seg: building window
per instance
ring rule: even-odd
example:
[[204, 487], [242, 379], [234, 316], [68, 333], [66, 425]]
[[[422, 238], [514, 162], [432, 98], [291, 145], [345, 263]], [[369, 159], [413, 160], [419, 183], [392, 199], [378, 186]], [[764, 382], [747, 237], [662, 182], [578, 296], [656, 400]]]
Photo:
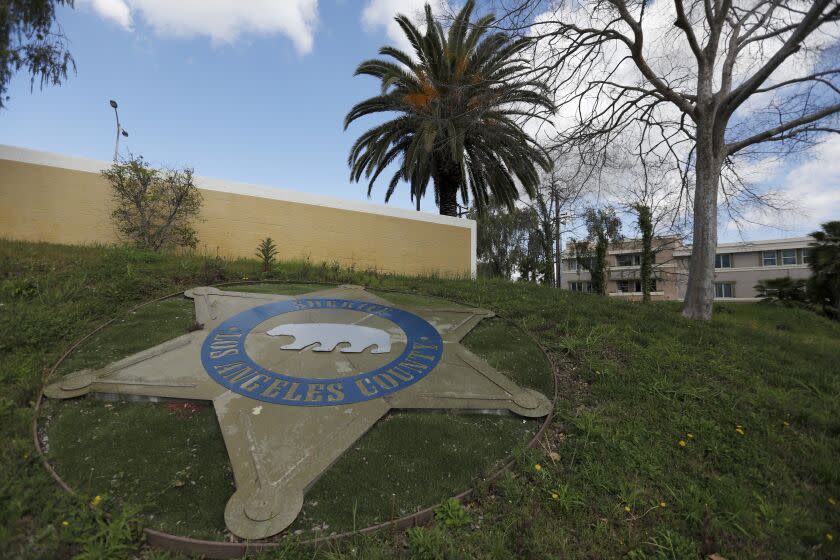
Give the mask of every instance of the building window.
[[715, 268], [732, 268], [732, 254], [717, 254], [715, 258]]
[[[619, 293], [643, 293], [643, 288], [641, 280], [617, 280], [617, 289]], [[651, 279], [651, 292], [655, 292], [657, 291], [655, 279]]]
[[715, 298], [733, 298], [733, 283], [715, 283]]
[[802, 263], [805, 264], [809, 264], [811, 261], [811, 253], [809, 249], [802, 249]]
[[641, 262], [641, 254], [617, 254], [616, 257], [617, 266], [640, 266]]
[[579, 292], [592, 293], [592, 282], [569, 282], [569, 289], [572, 291]]
[[762, 266], [777, 266], [777, 258], [776, 251], [762, 251]]
[[782, 250], [782, 265], [793, 265], [797, 264], [796, 253], [796, 249], [789, 249], [785, 250]]

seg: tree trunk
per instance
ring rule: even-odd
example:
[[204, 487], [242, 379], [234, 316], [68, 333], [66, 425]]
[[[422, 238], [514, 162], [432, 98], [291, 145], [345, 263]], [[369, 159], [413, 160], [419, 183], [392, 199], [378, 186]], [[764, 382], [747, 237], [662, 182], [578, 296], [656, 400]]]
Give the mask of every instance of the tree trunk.
[[688, 318], [698, 320], [711, 320], [714, 293], [714, 268], [717, 243], [717, 200], [722, 160], [716, 148], [722, 144], [722, 138], [716, 138], [711, 116], [707, 115], [698, 119], [696, 149], [696, 177], [692, 251], [690, 259], [688, 284], [682, 314]]
[[453, 189], [441, 188], [440, 187], [439, 192], [440, 203], [439, 208], [439, 213], [442, 215], [457, 217], [457, 191]]
[[458, 208], [457, 199], [459, 180], [459, 169], [457, 165], [447, 164], [442, 164], [435, 173], [433, 171], [433, 178], [439, 198], [439, 214], [455, 217], [458, 217]]
[[552, 195], [554, 202], [555, 211], [554, 218], [554, 239], [555, 247], [554, 251], [555, 255], [554, 261], [556, 266], [555, 281], [555, 288], [561, 288], [562, 272], [562, 258], [561, 223], [559, 197], [556, 190], [553, 190]]
[[545, 271], [543, 283], [553, 287], [556, 287], [555, 278], [555, 257], [553, 249], [553, 235], [554, 235], [552, 223], [548, 216], [544, 219], [540, 220], [542, 232], [541, 239], [541, 248], [545, 262]]

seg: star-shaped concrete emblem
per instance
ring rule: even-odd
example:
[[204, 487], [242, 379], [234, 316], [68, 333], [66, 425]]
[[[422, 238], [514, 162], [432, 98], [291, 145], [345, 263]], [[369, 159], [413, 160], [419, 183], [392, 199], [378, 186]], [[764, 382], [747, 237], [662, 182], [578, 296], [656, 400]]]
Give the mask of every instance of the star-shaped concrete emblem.
[[123, 394], [213, 401], [232, 466], [236, 487], [224, 510], [228, 530], [243, 539], [261, 539], [277, 534], [293, 522], [302, 508], [305, 490], [390, 409], [470, 409], [487, 412], [505, 410], [527, 417], [541, 417], [550, 413], [551, 403], [543, 394], [519, 386], [460, 344], [463, 337], [492, 311], [472, 308], [407, 308], [393, 304], [357, 286], [342, 286], [297, 296], [274, 295], [226, 291], [205, 287], [188, 290], [185, 295], [194, 299], [196, 318], [203, 328], [118, 361], [98, 370], [78, 370], [44, 389], [51, 398], [70, 398], [89, 393]]

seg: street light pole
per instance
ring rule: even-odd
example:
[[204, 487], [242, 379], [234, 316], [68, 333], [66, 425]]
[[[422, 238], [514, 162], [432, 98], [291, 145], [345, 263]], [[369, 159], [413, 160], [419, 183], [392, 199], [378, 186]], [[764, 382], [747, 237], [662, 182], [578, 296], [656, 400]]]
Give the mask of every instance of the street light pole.
[[118, 114], [118, 103], [114, 100], [110, 100], [110, 106], [114, 109], [115, 113], [116, 123], [116, 136], [114, 156], [113, 160], [115, 163], [118, 159], [119, 153], [119, 145], [120, 135], [128, 137], [128, 133], [121, 127]]

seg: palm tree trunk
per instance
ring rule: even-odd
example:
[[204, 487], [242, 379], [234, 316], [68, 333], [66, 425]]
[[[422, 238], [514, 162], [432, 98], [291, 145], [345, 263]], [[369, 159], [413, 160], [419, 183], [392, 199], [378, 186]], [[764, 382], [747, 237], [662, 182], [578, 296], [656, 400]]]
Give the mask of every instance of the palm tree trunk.
[[433, 174], [433, 178], [439, 198], [439, 211], [440, 215], [445, 215], [454, 217], [458, 217], [458, 206], [457, 202], [458, 184], [458, 169], [451, 166], [447, 169], [443, 169]]
[[439, 190], [440, 202], [439, 214], [456, 217], [458, 208], [457, 201], [457, 191], [453, 189], [443, 189]]

